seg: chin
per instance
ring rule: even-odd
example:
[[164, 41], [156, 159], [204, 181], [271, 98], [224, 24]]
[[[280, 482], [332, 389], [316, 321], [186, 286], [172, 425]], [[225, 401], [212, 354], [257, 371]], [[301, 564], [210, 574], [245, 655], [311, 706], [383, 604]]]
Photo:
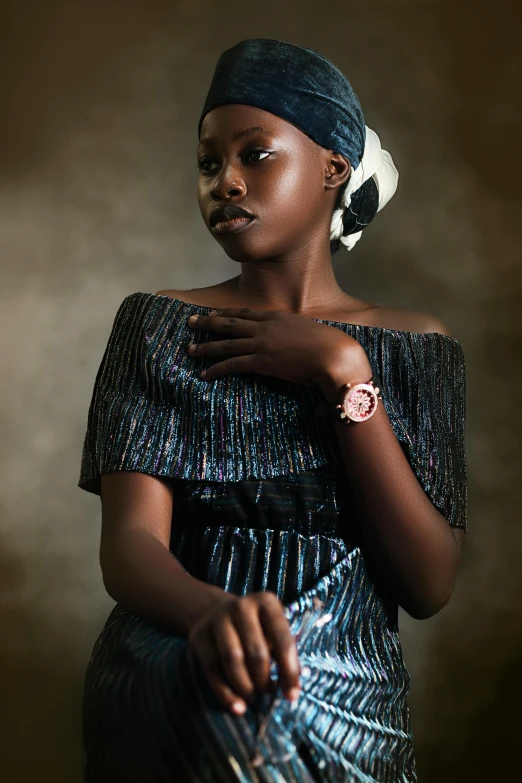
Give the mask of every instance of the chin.
[[235, 241], [219, 243], [229, 258], [234, 261], [241, 263], [246, 263], [263, 260], [271, 255], [266, 249], [262, 250], [258, 247], [245, 243], [245, 244]]

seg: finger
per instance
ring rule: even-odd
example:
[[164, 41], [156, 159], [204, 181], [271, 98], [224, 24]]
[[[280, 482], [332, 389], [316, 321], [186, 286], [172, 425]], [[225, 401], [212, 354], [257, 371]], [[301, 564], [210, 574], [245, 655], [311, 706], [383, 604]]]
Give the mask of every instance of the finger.
[[202, 315], [192, 315], [187, 320], [188, 325], [193, 328], [215, 332], [233, 334], [239, 336], [253, 336], [256, 330], [255, 324], [250, 320], [246, 320], [236, 316], [225, 317]]
[[223, 317], [235, 317], [255, 321], [259, 321], [266, 320], [272, 311], [266, 310], [259, 310], [246, 307], [241, 308], [220, 308], [211, 311], [208, 315], [212, 317], [218, 316]]
[[254, 353], [256, 344], [254, 338], [233, 338], [226, 340], [215, 341], [200, 343], [194, 343], [187, 348], [191, 356], [206, 356], [245, 355]]
[[255, 688], [246, 665], [245, 657], [241, 639], [230, 617], [221, 617], [220, 621], [212, 626], [212, 631], [221, 667], [225, 676], [227, 685], [238, 695], [247, 702], [255, 697]]
[[270, 601], [263, 604], [260, 609], [260, 618], [265, 635], [271, 646], [272, 654], [277, 662], [280, 685], [286, 697], [291, 697], [293, 689], [300, 689], [299, 681], [300, 667], [295, 639], [290, 630], [289, 624], [283, 612], [282, 604]]
[[214, 364], [201, 372], [200, 377], [206, 380], [211, 380], [223, 375], [244, 373], [251, 372], [256, 372], [254, 361], [255, 354], [231, 357], [222, 362]]
[[257, 692], [265, 692], [271, 682], [270, 675], [271, 654], [259, 616], [259, 603], [252, 603], [247, 599], [236, 603], [232, 608], [231, 616], [240, 638], [248, 670]]
[[246, 711], [247, 707], [245, 700], [241, 698], [231, 689], [223, 678], [207, 670], [206, 675], [207, 679], [218, 699], [225, 709], [229, 710], [235, 714], [242, 714]]
[[197, 639], [193, 642], [192, 646], [197, 656], [204, 674], [210, 686], [223, 707], [237, 714], [242, 714], [247, 708], [246, 702], [230, 686], [227, 682], [223, 671], [218, 653], [213, 636], [210, 632], [207, 632], [198, 634]]

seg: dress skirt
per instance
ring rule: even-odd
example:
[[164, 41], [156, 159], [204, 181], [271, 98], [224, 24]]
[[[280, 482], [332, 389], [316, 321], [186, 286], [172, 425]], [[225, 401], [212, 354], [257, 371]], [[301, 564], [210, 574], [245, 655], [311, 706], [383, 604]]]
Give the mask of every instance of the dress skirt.
[[[395, 613], [378, 591], [368, 573], [360, 548], [342, 553], [342, 542], [337, 542], [340, 558], [330, 570], [283, 609], [296, 638], [301, 670], [301, 694], [294, 703], [282, 698], [279, 690], [263, 696], [240, 717], [222, 709], [186, 639], [171, 634], [115, 605], [94, 648], [85, 679], [84, 710], [85, 783], [197, 783], [251, 783], [316, 782], [413, 783], [416, 779], [412, 733], [406, 699], [411, 682], [404, 664]], [[276, 666], [272, 663], [272, 677], [276, 687]]]

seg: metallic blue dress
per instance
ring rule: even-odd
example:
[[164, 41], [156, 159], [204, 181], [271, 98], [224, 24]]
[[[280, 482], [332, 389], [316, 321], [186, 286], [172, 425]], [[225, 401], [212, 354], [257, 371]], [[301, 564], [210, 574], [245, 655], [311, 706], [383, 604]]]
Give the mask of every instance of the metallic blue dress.
[[[191, 575], [239, 595], [270, 589], [280, 597], [297, 642], [302, 672], [302, 693], [295, 704], [267, 693], [241, 717], [222, 710], [186, 640], [115, 605], [96, 643], [86, 672], [83, 713], [86, 783], [178, 783], [315, 782], [413, 783], [417, 778], [407, 697], [411, 681], [404, 663], [398, 629], [398, 606], [363, 553], [358, 532], [364, 523], [353, 500], [332, 423], [319, 415], [321, 395], [318, 389], [255, 374], [228, 375], [207, 383], [198, 373], [213, 360], [188, 356], [190, 342], [220, 339], [220, 335], [187, 327], [187, 316], [212, 309], [165, 296], [139, 292], [126, 296], [119, 308], [96, 378], [89, 412], [78, 486], [99, 495], [101, 473], [128, 469], [170, 479], [173, 486], [171, 552]], [[383, 402], [395, 433], [423, 489], [451, 526], [466, 528], [465, 371], [462, 347], [454, 338], [436, 333], [415, 333], [315, 319], [344, 331], [362, 344], [382, 389]]]

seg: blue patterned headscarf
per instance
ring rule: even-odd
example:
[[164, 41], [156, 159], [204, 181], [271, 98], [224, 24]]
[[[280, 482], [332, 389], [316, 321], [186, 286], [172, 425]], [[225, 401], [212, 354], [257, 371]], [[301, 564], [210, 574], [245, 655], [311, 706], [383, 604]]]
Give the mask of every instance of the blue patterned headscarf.
[[363, 229], [392, 196], [397, 187], [398, 173], [388, 152], [382, 149], [377, 134], [366, 126], [359, 101], [352, 87], [342, 72], [319, 52], [274, 39], [255, 38], [242, 41], [222, 53], [218, 60], [198, 125], [198, 138], [205, 115], [215, 107], [226, 104], [245, 104], [263, 109], [295, 125], [321, 146], [343, 155], [352, 165], [352, 171], [339, 207], [333, 213], [330, 238], [335, 252], [341, 241], [350, 251], [360, 237]]

